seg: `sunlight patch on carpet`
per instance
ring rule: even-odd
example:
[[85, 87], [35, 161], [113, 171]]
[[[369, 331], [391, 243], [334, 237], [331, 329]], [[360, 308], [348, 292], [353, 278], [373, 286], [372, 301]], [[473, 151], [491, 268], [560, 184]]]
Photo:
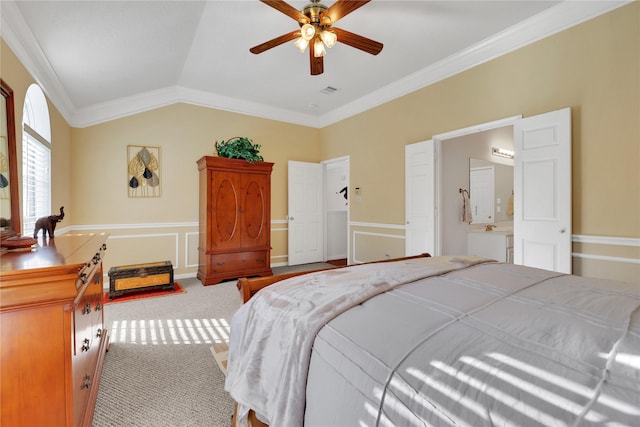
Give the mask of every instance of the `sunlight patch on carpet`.
[[147, 345], [179, 345], [202, 344], [228, 344], [230, 327], [227, 319], [204, 318], [202, 319], [163, 319], [119, 320], [113, 321], [110, 328], [111, 342], [116, 343]]

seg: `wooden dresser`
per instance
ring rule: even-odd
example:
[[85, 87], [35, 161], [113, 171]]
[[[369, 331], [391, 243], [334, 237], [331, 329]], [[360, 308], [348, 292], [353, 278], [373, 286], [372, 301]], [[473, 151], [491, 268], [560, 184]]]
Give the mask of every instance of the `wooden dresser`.
[[273, 274], [270, 267], [270, 180], [273, 163], [261, 162], [250, 163], [244, 160], [205, 156], [197, 161], [199, 172], [199, 266], [197, 276], [204, 285], [215, 284], [226, 279], [253, 276], [265, 276]]
[[40, 239], [37, 250], [29, 252], [3, 252], [0, 259], [0, 426], [91, 426], [103, 362], [109, 339], [104, 324], [102, 299], [103, 287], [102, 259], [106, 249], [107, 234], [77, 234], [73, 235], [61, 235], [49, 240]]

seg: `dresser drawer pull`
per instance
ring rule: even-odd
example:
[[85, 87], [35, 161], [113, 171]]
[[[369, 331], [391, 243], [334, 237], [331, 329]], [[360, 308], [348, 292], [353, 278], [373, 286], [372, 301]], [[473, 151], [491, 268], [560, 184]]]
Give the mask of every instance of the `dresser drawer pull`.
[[100, 328], [97, 330], [96, 337], [100, 338], [98, 337], [101, 337], [102, 333], [102, 329]]
[[90, 388], [91, 384], [91, 378], [89, 374], [86, 374], [83, 379], [83, 382], [81, 388], [86, 388], [86, 389]]
[[102, 308], [100, 303], [98, 303], [95, 308], [96, 311], [101, 311]]
[[256, 258], [256, 262], [258, 263], [262, 263], [264, 262], [264, 258]]
[[83, 343], [81, 349], [83, 351], [89, 351], [90, 347], [90, 340], [87, 338], [86, 337], [83, 341]]
[[219, 266], [224, 266], [225, 264], [225, 262], [216, 262], [216, 265]]
[[91, 305], [90, 303], [86, 303], [86, 304], [82, 312], [84, 313], [82, 314], [90, 314], [92, 310], [91, 309]]

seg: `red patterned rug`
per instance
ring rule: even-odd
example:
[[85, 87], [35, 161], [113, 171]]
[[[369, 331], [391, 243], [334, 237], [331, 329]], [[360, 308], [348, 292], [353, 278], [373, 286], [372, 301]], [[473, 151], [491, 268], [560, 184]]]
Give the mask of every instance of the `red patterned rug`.
[[109, 299], [109, 291], [105, 291], [103, 295], [103, 303], [104, 305], [112, 303], [126, 302], [128, 301], [172, 295], [186, 293], [186, 290], [179, 285], [176, 281], [174, 284], [175, 291], [159, 289], [155, 290], [155, 289], [144, 291], [133, 292], [124, 294], [113, 299]]

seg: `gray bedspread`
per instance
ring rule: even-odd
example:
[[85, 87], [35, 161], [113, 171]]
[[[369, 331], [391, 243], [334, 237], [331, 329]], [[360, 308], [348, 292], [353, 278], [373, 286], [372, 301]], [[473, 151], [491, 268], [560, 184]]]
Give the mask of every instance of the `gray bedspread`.
[[[390, 280], [388, 273], [399, 274], [401, 265], [394, 263], [350, 269], [352, 277], [370, 277], [377, 284], [366, 298], [352, 298], [347, 305], [341, 296], [334, 305], [314, 290], [313, 285], [333, 289], [332, 282], [326, 278], [300, 279], [272, 287], [266, 299], [258, 293], [232, 323], [229, 364], [231, 375], [226, 387], [244, 407], [256, 409], [275, 426], [303, 425], [309, 426], [520, 425], [524, 426], [579, 425], [640, 426], [640, 288], [636, 285], [583, 278], [509, 264], [465, 262], [449, 269], [441, 268], [452, 258], [437, 257], [410, 263], [402, 280]], [[336, 307], [322, 325], [309, 328], [299, 310], [289, 318], [285, 302], [301, 307]], [[296, 398], [273, 403], [274, 396], [292, 396]], [[428, 266], [429, 274], [417, 274], [422, 263]], [[296, 334], [291, 334], [280, 325], [293, 325]], [[279, 374], [288, 377], [284, 383], [278, 383]]]
[[638, 286], [583, 278], [507, 264], [484, 264], [395, 288], [341, 314], [319, 332], [314, 343], [307, 384], [305, 426], [488, 426], [492, 425], [549, 426], [581, 425], [640, 426], [640, 294]]

